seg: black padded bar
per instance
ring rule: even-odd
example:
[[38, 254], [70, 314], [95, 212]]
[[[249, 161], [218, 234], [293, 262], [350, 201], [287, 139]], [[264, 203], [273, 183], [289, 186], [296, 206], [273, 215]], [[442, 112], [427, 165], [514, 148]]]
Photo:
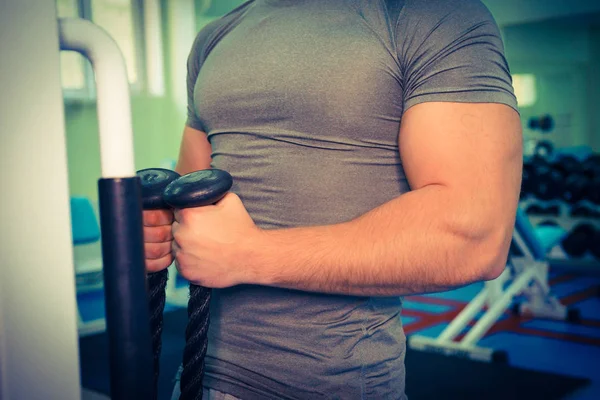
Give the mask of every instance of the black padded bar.
[[140, 178], [136, 177], [128, 178], [100, 179], [98, 184], [102, 243], [107, 330], [109, 341], [109, 348], [111, 391], [111, 400], [151, 399], [153, 394], [153, 362], [144, 258], [143, 225]]

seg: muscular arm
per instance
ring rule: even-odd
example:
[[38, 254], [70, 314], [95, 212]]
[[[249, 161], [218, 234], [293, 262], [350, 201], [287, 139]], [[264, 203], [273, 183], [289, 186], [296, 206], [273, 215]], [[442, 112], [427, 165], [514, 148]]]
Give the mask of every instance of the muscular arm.
[[185, 126], [180, 147], [178, 161], [175, 170], [181, 175], [203, 169], [207, 169], [210, 168], [211, 160], [211, 146], [208, 141], [206, 133], [190, 127]]
[[266, 231], [261, 242], [254, 245], [248, 266], [256, 271], [256, 283], [280, 287], [321, 292], [358, 295], [387, 296], [439, 291], [498, 276], [505, 266], [513, 229], [520, 185], [522, 162], [521, 129], [518, 114], [507, 106], [498, 104], [424, 103], [411, 108], [404, 115], [399, 134], [399, 141], [404, 168], [412, 190], [351, 221], [335, 225]]

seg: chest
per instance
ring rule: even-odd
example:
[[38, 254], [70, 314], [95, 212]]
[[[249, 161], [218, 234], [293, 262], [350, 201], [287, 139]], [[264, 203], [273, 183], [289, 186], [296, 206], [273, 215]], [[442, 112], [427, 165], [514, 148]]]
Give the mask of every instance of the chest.
[[[386, 34], [367, 22], [352, 9], [335, 7], [295, 7], [266, 10], [256, 9], [249, 11], [237, 26], [223, 37], [209, 54], [200, 71], [194, 93], [197, 112], [208, 129], [224, 130], [245, 127], [259, 126], [266, 123], [278, 125], [282, 129], [309, 131], [328, 129], [354, 130], [363, 135], [364, 130], [370, 131], [384, 119], [399, 121], [402, 110], [402, 78], [399, 66]], [[397, 134], [397, 129], [392, 129], [393, 135]]]

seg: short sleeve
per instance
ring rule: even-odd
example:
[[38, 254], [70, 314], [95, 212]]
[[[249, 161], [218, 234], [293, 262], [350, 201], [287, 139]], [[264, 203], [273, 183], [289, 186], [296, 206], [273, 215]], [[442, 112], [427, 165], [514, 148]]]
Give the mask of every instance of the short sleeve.
[[187, 114], [186, 125], [197, 130], [205, 131], [201, 120], [197, 113], [197, 108], [195, 105], [194, 91], [200, 70], [205, 59], [211, 50], [227, 31], [231, 29], [243, 14], [255, 0], [248, 0], [222, 17], [215, 20], [207, 24], [197, 35], [192, 46], [187, 62]]
[[214, 29], [214, 24], [211, 23], [201, 30], [196, 36], [187, 60], [187, 76], [186, 80], [187, 84], [187, 114], [186, 125], [197, 130], [204, 131], [203, 125], [196, 111], [194, 95], [194, 90], [199, 73], [202, 61], [204, 57], [204, 52], [206, 43], [210, 35]]
[[404, 111], [418, 103], [431, 102], [455, 102], [500, 103], [508, 105], [518, 111], [517, 102], [512, 85], [512, 80], [499, 29], [489, 10], [478, 0], [408, 0], [397, 22], [396, 29], [399, 62], [403, 69], [404, 91]]
[[194, 88], [199, 72], [199, 67], [196, 58], [198, 57], [196, 48], [193, 47], [188, 59], [187, 66], [187, 114], [186, 125], [197, 130], [204, 131], [203, 125], [198, 116], [196, 110], [194, 96]]

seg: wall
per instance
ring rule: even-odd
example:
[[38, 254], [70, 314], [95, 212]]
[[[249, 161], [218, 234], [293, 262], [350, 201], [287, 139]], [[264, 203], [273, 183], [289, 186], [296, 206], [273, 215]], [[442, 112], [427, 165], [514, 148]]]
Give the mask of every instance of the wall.
[[[591, 145], [600, 150], [592, 140], [594, 124], [589, 109], [589, 99], [593, 92], [597, 92], [598, 86], [589, 84], [591, 80], [597, 79], [597, 74], [592, 67], [593, 53], [593, 40], [589, 25], [573, 22], [550, 21], [538, 23], [504, 27], [503, 32], [507, 56], [512, 73], [532, 73], [536, 75], [537, 83], [538, 100], [535, 105], [521, 109], [525, 140], [551, 139], [557, 147], [584, 145]], [[531, 117], [550, 113], [555, 119], [555, 129], [546, 135], [528, 129], [527, 122]]]
[[[152, 97], [142, 91], [137, 93], [133, 92], [131, 100], [134, 137], [135, 167], [139, 169], [159, 166], [164, 159], [177, 157], [181, 135], [185, 120], [185, 110], [178, 109], [177, 105], [173, 98], [173, 87], [168, 77], [172, 76], [171, 66], [168, 61], [172, 49], [169, 40], [169, 33], [167, 29], [168, 16], [166, 12], [168, 0], [161, 0], [163, 49], [166, 92], [163, 97]], [[68, 101], [65, 105], [66, 130], [70, 189], [71, 195], [85, 196], [96, 202], [97, 196], [97, 180], [101, 176], [96, 102]]]
[[[185, 93], [181, 94], [182, 78], [181, 70], [174, 71], [173, 59], [178, 58], [177, 63], [184, 65], [190, 46], [185, 43], [193, 41], [193, 36], [180, 41], [173, 35], [182, 35], [178, 30], [169, 29], [169, 11], [173, 4], [167, 0], [161, 0], [162, 30], [166, 93], [164, 97], [151, 97], [144, 93], [132, 93], [132, 119], [134, 135], [135, 165], [137, 169], [159, 166], [166, 159], [177, 159], [179, 146], [185, 120]], [[65, 106], [70, 191], [72, 195], [88, 197], [95, 201], [97, 197], [97, 181], [100, 176], [100, 161], [96, 107], [95, 102], [83, 102], [69, 101]], [[209, 5], [205, 0], [193, 0], [196, 11], [195, 24], [196, 32], [209, 22], [243, 3], [243, 0], [212, 0]], [[177, 86], [174, 79], [178, 80]]]
[[588, 70], [589, 72], [588, 90], [587, 109], [590, 120], [590, 144], [596, 151], [600, 152], [600, 24], [592, 26], [590, 30], [590, 62]]
[[[565, 2], [544, 0], [543, 8], [538, 0], [527, 2], [484, 0], [502, 27], [507, 56], [513, 73], [535, 73], [539, 80], [539, 101], [535, 106], [521, 110], [524, 125], [531, 116], [551, 113], [557, 117], [556, 131], [542, 138], [552, 139], [559, 146], [589, 144], [600, 152], [600, 113], [597, 106], [600, 102], [600, 58], [600, 28], [596, 25], [578, 23], [577, 17], [570, 17], [570, 23], [559, 20], [534, 22], [546, 19], [550, 16], [571, 15], [576, 12], [600, 9], [600, 2], [580, 0]], [[182, 53], [180, 41], [175, 40], [175, 49], [169, 28], [168, 0], [161, 0], [162, 7], [165, 79], [167, 92], [164, 97], [154, 98], [141, 93], [132, 95], [133, 124], [135, 139], [136, 169], [158, 166], [166, 158], [176, 158], [185, 117], [185, 109], [180, 87], [174, 89], [174, 76], [173, 55]], [[69, 103], [65, 108], [71, 194], [97, 198], [96, 182], [100, 174], [98, 139], [95, 103]], [[244, 0], [194, 0], [196, 31], [215, 18], [242, 4]], [[540, 139], [542, 135], [525, 129], [526, 139]]]
[[[168, 157], [175, 158], [178, 152], [178, 148], [184, 121], [173, 105], [169, 98], [153, 98], [142, 95], [132, 96], [132, 120], [134, 136], [135, 162], [136, 169], [159, 166], [162, 160]], [[101, 174], [96, 103], [69, 103], [65, 105], [66, 128], [70, 191], [72, 195], [85, 196], [95, 200], [97, 196], [97, 181]]]
[[500, 26], [517, 25], [542, 21], [547, 20], [600, 12], [600, 1], [596, 0], [481, 0], [490, 10]]

